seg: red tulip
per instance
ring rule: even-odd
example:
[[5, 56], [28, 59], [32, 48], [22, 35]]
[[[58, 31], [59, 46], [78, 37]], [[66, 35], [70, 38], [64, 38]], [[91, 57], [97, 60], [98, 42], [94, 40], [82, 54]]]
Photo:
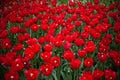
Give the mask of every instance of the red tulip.
[[5, 80], [19, 80], [19, 76], [18, 72], [11, 70], [9, 71], [4, 74]]
[[36, 80], [38, 78], [39, 72], [38, 70], [34, 68], [30, 68], [30, 69], [25, 71], [24, 73], [25, 75], [27, 80]]
[[84, 61], [84, 66], [90, 68], [92, 67], [94, 62], [93, 58], [86, 58]]
[[74, 69], [79, 69], [80, 65], [81, 65], [81, 61], [78, 59], [73, 59], [70, 63], [71, 68]]
[[53, 70], [53, 66], [49, 64], [44, 64], [46, 65], [41, 65], [40, 68], [41, 73], [45, 76], [47, 76], [51, 75]]

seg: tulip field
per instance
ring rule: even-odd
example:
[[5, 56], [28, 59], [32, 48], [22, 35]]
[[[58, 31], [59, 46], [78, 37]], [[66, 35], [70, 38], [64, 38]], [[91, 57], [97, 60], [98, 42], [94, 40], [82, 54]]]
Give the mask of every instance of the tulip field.
[[0, 0], [0, 80], [120, 80], [120, 0]]

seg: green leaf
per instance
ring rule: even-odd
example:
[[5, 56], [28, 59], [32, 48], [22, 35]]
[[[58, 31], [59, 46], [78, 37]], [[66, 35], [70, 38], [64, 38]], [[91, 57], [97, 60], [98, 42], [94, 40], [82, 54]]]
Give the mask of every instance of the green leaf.
[[58, 73], [56, 76], [56, 71], [54, 70], [52, 74], [52, 75], [54, 78], [54, 80], [58, 80], [57, 77]]

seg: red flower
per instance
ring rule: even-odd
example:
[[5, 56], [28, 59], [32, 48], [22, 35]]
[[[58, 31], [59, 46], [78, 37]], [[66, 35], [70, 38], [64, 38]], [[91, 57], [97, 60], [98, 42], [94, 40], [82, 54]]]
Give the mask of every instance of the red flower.
[[110, 48], [110, 46], [105, 45], [101, 43], [99, 43], [99, 51], [105, 53], [109, 52]]
[[56, 38], [62, 40], [63, 42], [64, 38], [64, 35], [62, 34], [58, 34], [57, 33]]
[[22, 61], [24, 65], [24, 68], [30, 68], [31, 65], [30, 64], [29, 58], [25, 57], [21, 59], [23, 60]]
[[39, 36], [38, 41], [40, 44], [44, 44], [45, 42], [45, 38], [44, 37], [40, 37]]
[[102, 26], [104, 25], [100, 24], [96, 26], [95, 29], [96, 30], [99, 32], [102, 32]]
[[6, 30], [1, 30], [0, 33], [0, 38], [4, 38], [8, 36], [8, 31]]
[[78, 59], [73, 59], [70, 63], [71, 68], [74, 69], [79, 69], [80, 65], [81, 65], [81, 61]]
[[52, 2], [52, 6], [56, 7], [57, 1], [58, 0], [53, 0]]
[[72, 44], [66, 41], [63, 47], [64, 47], [65, 50], [68, 50], [72, 45]]
[[66, 35], [70, 34], [70, 30], [69, 32], [68, 29], [62, 29], [61, 33], [65, 35]]
[[76, 3], [71, 0], [69, 1], [69, 5], [72, 7], [75, 7], [76, 5]]
[[101, 26], [102, 32], [107, 32], [110, 27], [110, 24], [107, 24], [105, 23]]
[[53, 47], [51, 44], [47, 44], [44, 46], [44, 50], [49, 52], [52, 51]]
[[109, 23], [108, 18], [105, 18], [103, 19], [104, 23]]
[[112, 40], [112, 36], [109, 34], [106, 35], [106, 36], [102, 38], [101, 43], [105, 45], [109, 45], [110, 44]]
[[95, 5], [96, 4], [99, 4], [100, 2], [100, 0], [94, 0]]
[[34, 45], [29, 46], [32, 51], [36, 54], [41, 50], [41, 45], [39, 44], [32, 44]]
[[81, 46], [85, 44], [83, 43], [85, 43], [83, 39], [77, 38], [76, 38], [74, 42], [77, 46]]
[[41, 65], [40, 68], [40, 70], [44, 76], [48, 76], [51, 75], [52, 72], [54, 68], [53, 66], [49, 64], [44, 64], [46, 65]]
[[116, 72], [111, 70], [112, 69], [108, 69], [106, 70], [105, 71], [105, 79], [108, 80], [116, 80], [117, 75]]
[[30, 27], [30, 26], [32, 23], [32, 19], [27, 20], [29, 21], [24, 22], [24, 26], [26, 27]]
[[19, 71], [21, 71], [24, 67], [24, 65], [21, 58], [16, 58], [12, 63], [12, 67], [11, 65], [12, 70]]
[[30, 34], [28, 33], [24, 33], [25, 40], [28, 40], [30, 38]]
[[74, 59], [74, 53], [72, 51], [68, 50], [64, 52], [63, 57], [64, 58], [69, 61], [72, 61], [70, 60]]
[[119, 44], [120, 44], [120, 33], [117, 33], [115, 40], [116, 43]]
[[3, 49], [10, 49], [12, 47], [11, 40], [8, 38], [4, 38], [6, 39], [2, 39], [1, 44]]
[[20, 43], [17, 43], [17, 44], [13, 46], [13, 51], [17, 52], [21, 51], [24, 47], [24, 45]]
[[109, 10], [113, 10], [116, 6], [115, 4], [117, 3], [114, 3], [109, 6]]
[[93, 58], [88, 58], [84, 60], [84, 66], [90, 68], [92, 67], [94, 62]]
[[55, 39], [54, 44], [57, 48], [58, 47], [62, 46], [62, 41], [59, 39]]
[[60, 57], [56, 56], [52, 57], [50, 61], [53, 66], [55, 67], [59, 67], [61, 63], [60, 61]]
[[27, 37], [22, 34], [19, 34], [17, 37], [18, 41], [21, 42], [25, 41], [26, 38]]
[[52, 56], [52, 52], [44, 52], [40, 54], [40, 57], [45, 61], [49, 61], [50, 60]]
[[109, 54], [111, 58], [114, 62], [117, 67], [120, 67], [120, 56], [119, 52], [115, 51], [111, 51]]
[[94, 78], [91, 72], [87, 71], [84, 71], [82, 76], [78, 78], [80, 79], [78, 80], [94, 80]]
[[29, 38], [27, 41], [27, 42], [28, 45], [32, 45], [37, 43], [37, 39], [35, 38]]
[[16, 57], [16, 53], [14, 52], [9, 52], [4, 56], [3, 56], [2, 60], [2, 64], [6, 66], [11, 66], [12, 63]]
[[44, 24], [41, 25], [42, 30], [43, 30], [47, 31], [48, 29], [48, 25], [44, 23]]
[[12, 66], [11, 65], [14, 60], [12, 57], [8, 56], [3, 56], [2, 59], [2, 65], [8, 66]]
[[96, 39], [100, 38], [101, 34], [96, 30], [95, 29], [91, 29], [90, 32], [91, 36], [95, 39]]
[[47, 33], [44, 37], [45, 41], [50, 42], [51, 39], [50, 39], [52, 35], [48, 34]]
[[74, 13], [71, 18], [72, 18], [73, 22], [74, 21], [78, 18], [78, 15], [75, 13]]
[[31, 60], [32, 58], [33, 60], [35, 53], [30, 49], [32, 48], [26, 48], [24, 54], [25, 52], [25, 57], [26, 57]]
[[89, 23], [91, 27], [92, 26], [93, 27], [99, 23], [99, 19], [97, 18], [93, 18], [91, 22]]
[[82, 20], [87, 23], [91, 22], [90, 21], [90, 18], [86, 15], [80, 15]]
[[89, 37], [89, 33], [84, 31], [84, 32], [81, 33], [81, 37], [85, 39], [87, 39]]
[[82, 23], [81, 21], [75, 21], [74, 23], [76, 27], [80, 27]]
[[39, 26], [37, 24], [33, 24], [31, 27], [32, 31], [36, 32], [37, 30], [38, 32]]
[[117, 21], [114, 26], [115, 27], [113, 27], [115, 32], [116, 32], [120, 31], [120, 22], [118, 21]]
[[120, 53], [118, 57], [117, 55], [117, 58], [114, 59], [114, 62], [117, 67], [120, 67]]
[[12, 24], [13, 23], [17, 22], [16, 15], [18, 14], [15, 12], [11, 12], [13, 13], [9, 16], [9, 20]]
[[27, 70], [24, 72], [27, 80], [36, 80], [39, 74], [39, 71], [37, 69], [31, 68], [28, 70]]
[[119, 55], [118, 56], [119, 53], [118, 52], [113, 50], [113, 52], [112, 50], [109, 54], [110, 56], [113, 60], [116, 59]]
[[77, 31], [76, 31], [71, 34], [73, 35], [71, 35], [74, 40], [79, 37], [80, 33]]
[[53, 35], [55, 34], [55, 29], [51, 29], [47, 30], [48, 34]]
[[[75, 21], [73, 19], [75, 19], [77, 17], [74, 16], [74, 18], [73, 17], [73, 16], [69, 17], [66, 22], [66, 27], [68, 24], [72, 26], [71, 22], [72, 24], [72, 21]], [[70, 11], [70, 14], [72, 14], [74, 9], [68, 8], [68, 14]]]
[[4, 74], [5, 80], [19, 80], [19, 76], [18, 72], [10, 70], [11, 71], [7, 72]]
[[0, 21], [1, 29], [6, 29], [7, 25], [5, 18], [2, 19], [2, 17]]
[[19, 23], [23, 22], [23, 17], [19, 16], [17, 18], [17, 22]]
[[90, 32], [91, 26], [88, 25], [84, 27], [83, 30], [86, 32]]
[[69, 31], [73, 31], [74, 30], [74, 26], [72, 24], [68, 24], [67, 27], [67, 28]]
[[72, 42], [74, 40], [72, 36], [73, 35], [67, 35], [66, 34], [65, 39], [67, 42]]
[[19, 26], [14, 26], [16, 27], [12, 27], [11, 26], [10, 31], [12, 34], [17, 34], [19, 32], [20, 28]]
[[[58, 27], [58, 23], [54, 22], [50, 24], [50, 29], [56, 29]], [[56, 17], [55, 16], [55, 18], [56, 18]]]
[[104, 72], [99, 69], [98, 69], [94, 70], [94, 71], [93, 75], [95, 80], [99, 80], [103, 77], [104, 73]]
[[101, 62], [106, 62], [108, 58], [108, 55], [104, 53], [98, 53], [98, 60]]
[[78, 50], [78, 56], [82, 58], [84, 58], [86, 56], [87, 52], [84, 50]]
[[91, 53], [95, 51], [96, 47], [93, 41], [89, 41], [86, 43], [85, 50], [89, 53]]

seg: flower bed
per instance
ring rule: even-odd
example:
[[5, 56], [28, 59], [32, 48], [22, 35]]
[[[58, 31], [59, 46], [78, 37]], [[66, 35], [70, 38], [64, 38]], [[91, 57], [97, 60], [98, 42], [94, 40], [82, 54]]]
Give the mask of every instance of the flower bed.
[[95, 0], [90, 2], [86, 0], [80, 1], [76, 0], [76, 1], [71, 0], [69, 1], [62, 0], [57, 2], [57, 0], [50, 1], [48, 0], [36, 0], [32, 1], [26, 0], [20, 0], [16, 1], [8, 1], [3, 4], [0, 10], [1, 14], [0, 27], [0, 79], [3, 80], [120, 80], [120, 2], [116, 1], [116, 2], [112, 1], [106, 2], [105, 1]]

